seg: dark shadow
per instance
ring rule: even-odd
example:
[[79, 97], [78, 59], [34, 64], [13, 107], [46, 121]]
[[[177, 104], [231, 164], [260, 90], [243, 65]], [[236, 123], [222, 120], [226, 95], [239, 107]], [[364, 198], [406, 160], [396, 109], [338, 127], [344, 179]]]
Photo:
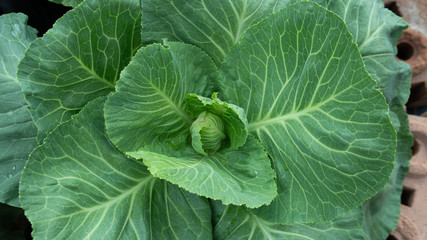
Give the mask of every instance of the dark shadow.
[[402, 17], [402, 15], [396, 2], [394, 1], [387, 3], [383, 6], [386, 6], [384, 7], [388, 9], [397, 15], [401, 17]]
[[54, 22], [69, 10], [72, 9], [71, 8], [45, 0], [0, 0], [0, 12], [3, 14], [14, 12], [20, 12], [25, 14], [29, 17], [28, 24], [32, 27], [38, 29], [38, 36], [42, 36], [47, 30], [51, 28]]
[[410, 43], [404, 42], [402, 42], [397, 45], [397, 47], [398, 51], [397, 56], [400, 60], [407, 60], [411, 59], [414, 55], [414, 48]]
[[401, 197], [401, 204], [406, 205], [406, 206], [411, 207], [413, 203], [414, 198], [415, 190], [407, 187], [403, 187], [403, 189]]

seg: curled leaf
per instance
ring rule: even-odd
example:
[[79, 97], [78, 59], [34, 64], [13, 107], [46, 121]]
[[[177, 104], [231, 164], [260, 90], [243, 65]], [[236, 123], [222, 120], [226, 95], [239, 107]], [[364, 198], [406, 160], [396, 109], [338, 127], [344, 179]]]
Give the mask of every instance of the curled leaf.
[[225, 129], [223, 120], [218, 116], [212, 113], [204, 111], [198, 117], [193, 123], [190, 128], [192, 139], [192, 145], [195, 150], [202, 155], [206, 155], [214, 153], [220, 149], [222, 141], [226, 138], [224, 131]]
[[191, 115], [194, 118], [198, 117], [202, 112], [206, 111], [214, 114], [221, 118], [224, 123], [226, 136], [230, 142], [230, 148], [235, 149], [244, 145], [246, 142], [248, 134], [248, 123], [246, 115], [243, 109], [236, 105], [221, 101], [218, 97], [217, 98], [218, 93], [213, 93], [212, 98], [208, 98], [204, 97], [194, 94], [188, 94], [186, 98], [186, 109]]

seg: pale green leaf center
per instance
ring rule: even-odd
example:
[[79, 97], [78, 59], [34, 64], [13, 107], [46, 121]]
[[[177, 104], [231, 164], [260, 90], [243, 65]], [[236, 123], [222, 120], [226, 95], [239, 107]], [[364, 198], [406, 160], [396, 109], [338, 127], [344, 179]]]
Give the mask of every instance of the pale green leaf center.
[[190, 130], [192, 137], [192, 145], [195, 150], [199, 153], [203, 155], [211, 154], [215, 152], [220, 149], [222, 141], [226, 138], [225, 132], [225, 128], [223, 120], [218, 116], [212, 113], [204, 111], [205, 112], [200, 113], [197, 119], [193, 123], [190, 128]]

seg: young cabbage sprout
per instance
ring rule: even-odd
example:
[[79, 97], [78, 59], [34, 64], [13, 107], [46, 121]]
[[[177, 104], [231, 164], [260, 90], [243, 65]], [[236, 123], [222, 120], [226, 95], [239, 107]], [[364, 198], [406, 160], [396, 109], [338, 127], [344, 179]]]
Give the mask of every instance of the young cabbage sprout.
[[[192, 146], [195, 151], [205, 156], [213, 154], [227, 145], [226, 148], [237, 149], [245, 144], [248, 134], [248, 123], [244, 110], [236, 105], [224, 102], [218, 98], [218, 92], [213, 93], [211, 98], [207, 98], [193, 93], [187, 94], [186, 101], [186, 109], [193, 119], [195, 119], [190, 128], [190, 132], [192, 140]], [[227, 137], [227, 144], [223, 143]]]
[[212, 113], [204, 111], [205, 112], [200, 113], [197, 119], [193, 123], [190, 128], [192, 139], [192, 145], [195, 150], [199, 153], [203, 155], [213, 154], [220, 149], [222, 141], [226, 138], [225, 131], [225, 127], [222, 119], [218, 116]]

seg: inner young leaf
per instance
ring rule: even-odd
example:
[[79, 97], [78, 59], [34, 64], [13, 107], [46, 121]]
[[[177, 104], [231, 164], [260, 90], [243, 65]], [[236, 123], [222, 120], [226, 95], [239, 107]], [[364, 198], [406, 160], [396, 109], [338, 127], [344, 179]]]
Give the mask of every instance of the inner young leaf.
[[[211, 113], [221, 119], [224, 125], [225, 130], [225, 137], [227, 137], [229, 141], [230, 148], [235, 149], [245, 144], [248, 134], [248, 123], [246, 115], [243, 109], [236, 105], [221, 101], [218, 97], [218, 93], [213, 93], [212, 98], [208, 98], [200, 96], [196, 94], [188, 94], [186, 97], [186, 110], [190, 113], [193, 118], [199, 118], [203, 112]], [[198, 129], [197, 126], [194, 126], [192, 131], [193, 139], [198, 137], [195, 131]], [[220, 133], [219, 135], [213, 134], [220, 138]]]
[[212, 113], [204, 111], [198, 117], [193, 123], [190, 128], [191, 135], [192, 139], [192, 145], [195, 150], [202, 155], [206, 155], [214, 153], [220, 149], [222, 141], [226, 138], [224, 131], [225, 129], [223, 120], [218, 116]]

